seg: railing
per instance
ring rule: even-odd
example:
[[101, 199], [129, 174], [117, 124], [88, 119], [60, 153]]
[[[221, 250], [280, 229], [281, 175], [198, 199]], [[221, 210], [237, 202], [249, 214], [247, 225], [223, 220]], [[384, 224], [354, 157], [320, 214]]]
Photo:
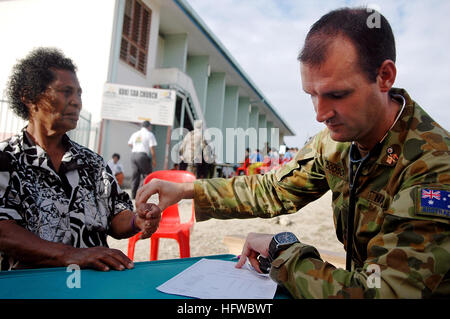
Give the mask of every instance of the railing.
[[0, 100], [0, 142], [14, 135], [27, 125], [28, 121], [23, 120], [16, 115], [9, 107], [9, 102], [2, 100]]
[[[9, 102], [4, 100], [0, 100], [0, 142], [16, 134], [20, 131], [27, 125], [28, 121], [24, 120], [20, 118], [11, 110], [9, 106]], [[89, 145], [89, 141], [91, 128], [91, 113], [81, 110], [80, 117], [78, 123], [77, 128], [67, 133], [70, 138], [74, 141], [86, 147], [90, 146]]]
[[77, 124], [77, 128], [68, 132], [67, 135], [74, 141], [86, 147], [89, 147], [89, 141], [91, 129], [91, 114], [87, 112], [82, 110]]

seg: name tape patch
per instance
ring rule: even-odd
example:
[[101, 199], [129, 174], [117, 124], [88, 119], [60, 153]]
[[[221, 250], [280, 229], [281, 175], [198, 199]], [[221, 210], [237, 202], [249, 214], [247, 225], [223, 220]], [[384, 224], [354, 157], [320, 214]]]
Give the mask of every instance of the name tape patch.
[[329, 173], [333, 175], [342, 178], [340, 179], [345, 179], [345, 171], [342, 165], [340, 164], [334, 163], [327, 160], [325, 160], [325, 168]]
[[420, 203], [417, 215], [423, 215], [450, 219], [450, 191], [447, 191], [435, 189], [422, 188], [419, 193], [420, 195]]

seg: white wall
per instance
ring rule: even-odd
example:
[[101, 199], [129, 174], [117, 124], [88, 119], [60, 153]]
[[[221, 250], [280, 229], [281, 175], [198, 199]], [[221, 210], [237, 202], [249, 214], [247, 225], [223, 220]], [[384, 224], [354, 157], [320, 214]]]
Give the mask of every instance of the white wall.
[[0, 60], [0, 91], [3, 92], [13, 65], [35, 47], [44, 46], [52, 46], [60, 48], [66, 55], [74, 61], [78, 68], [77, 74], [83, 91], [83, 108], [92, 114], [92, 122], [98, 122], [100, 118], [100, 110], [103, 87], [107, 74], [111, 43], [113, 18], [115, 1], [107, 0], [16, 0], [12, 1], [0, 2], [0, 37], [1, 41]]

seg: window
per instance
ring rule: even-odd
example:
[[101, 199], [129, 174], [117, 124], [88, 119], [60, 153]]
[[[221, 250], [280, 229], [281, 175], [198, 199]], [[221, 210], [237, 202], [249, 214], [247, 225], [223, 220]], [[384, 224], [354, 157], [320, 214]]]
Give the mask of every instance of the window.
[[126, 0], [125, 10], [124, 14], [122, 34], [120, 53], [120, 59], [124, 61], [136, 69], [146, 74], [146, 70], [151, 17], [151, 10], [144, 5], [140, 0]]

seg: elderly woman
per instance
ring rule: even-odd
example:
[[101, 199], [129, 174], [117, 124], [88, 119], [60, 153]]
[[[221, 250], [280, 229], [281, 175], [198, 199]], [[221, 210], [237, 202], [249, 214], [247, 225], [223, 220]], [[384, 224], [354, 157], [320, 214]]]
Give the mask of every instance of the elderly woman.
[[18, 134], [0, 143], [0, 269], [64, 266], [76, 264], [83, 268], [92, 268], [105, 271], [112, 269], [120, 270], [133, 267], [132, 261], [120, 251], [108, 248], [107, 235], [117, 238], [127, 238], [141, 231], [143, 238], [149, 237], [158, 227], [161, 212], [156, 205], [146, 204], [139, 207], [142, 218], [133, 211], [133, 205], [127, 193], [120, 189], [110, 169], [99, 155], [69, 139], [66, 133], [76, 128], [82, 106], [81, 96], [82, 92], [77, 78], [75, 65], [57, 49], [40, 48], [33, 51], [13, 68], [8, 88], [8, 94], [12, 108], [18, 116], [29, 121], [28, 125]]

